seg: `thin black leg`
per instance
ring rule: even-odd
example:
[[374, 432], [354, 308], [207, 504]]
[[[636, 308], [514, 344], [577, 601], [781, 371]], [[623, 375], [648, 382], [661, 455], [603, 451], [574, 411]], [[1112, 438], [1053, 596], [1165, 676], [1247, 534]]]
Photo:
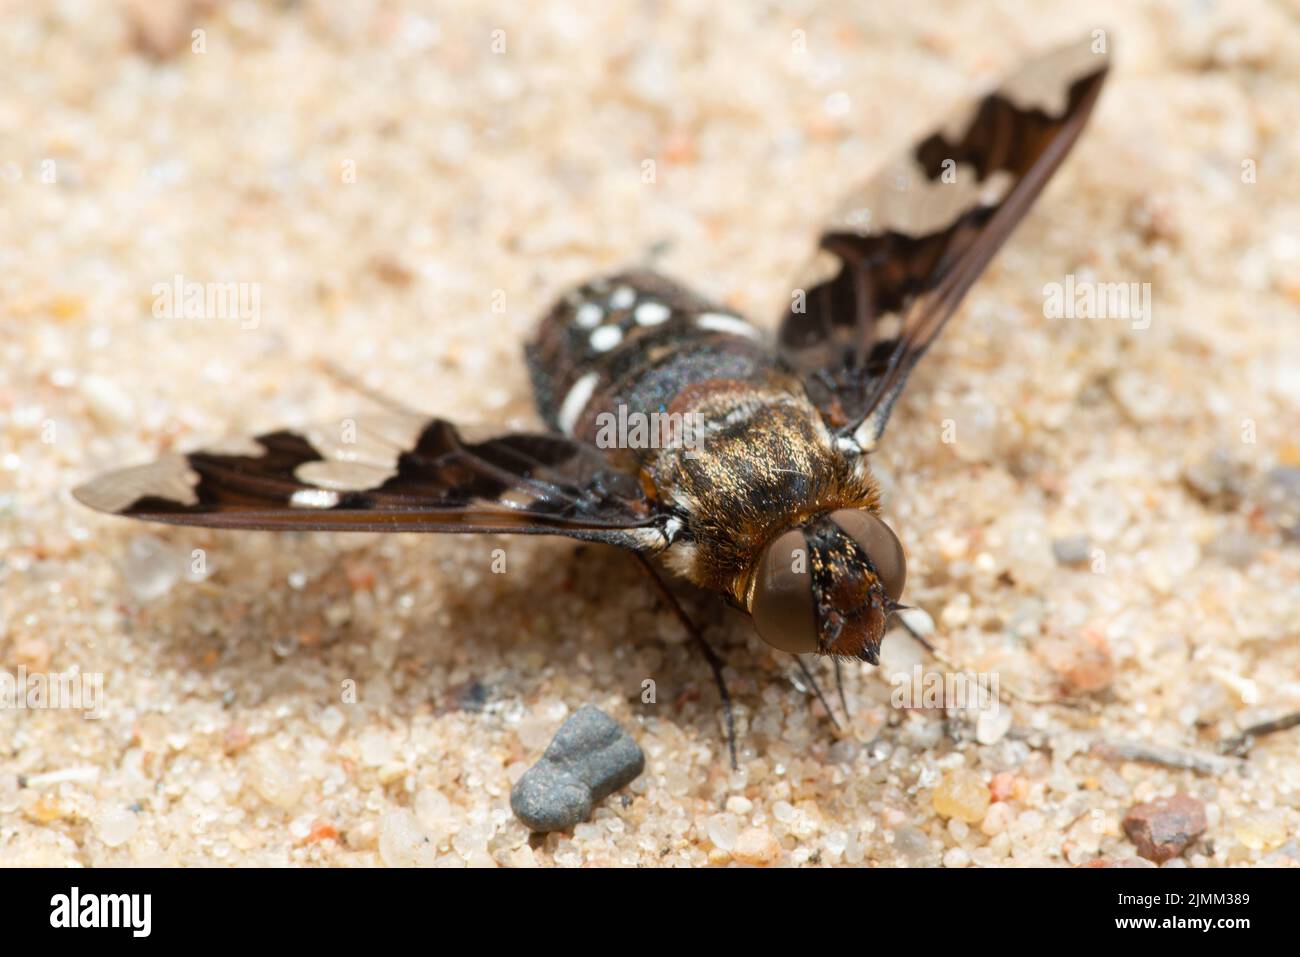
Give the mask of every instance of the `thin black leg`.
[[669, 606], [695, 642], [711, 668], [719, 691], [724, 711], [732, 770], [738, 770], [738, 765], [734, 717], [731, 699], [722, 672], [724, 663], [708, 643], [699, 629], [686, 613], [649, 560], [639, 553], [633, 553], [654, 584], [660, 595]]
[[841, 728], [840, 724], [815, 678], [799, 654], [793, 654], [795, 659], [802, 673], [811, 686], [817, 698], [822, 704], [836, 728]]
[[893, 616], [915, 641], [928, 651], [931, 655], [941, 660], [946, 660], [945, 657], [939, 649], [924, 636], [910, 625], [904, 616], [899, 613]]
[[[1002, 683], [998, 694], [1012, 700], [1017, 700], [1032, 704], [1056, 704], [1074, 707], [1084, 706], [1087, 702], [1074, 699], [1046, 696], [1022, 692]], [[911, 626], [903, 615], [897, 615], [898, 621], [914, 640], [929, 652], [932, 657], [950, 671], [957, 672], [966, 670]]]
[[851, 721], [851, 713], [847, 701], [844, 688], [842, 670], [842, 664], [839, 657], [834, 657], [833, 660], [838, 695], [845, 715], [846, 721]]
[[403, 416], [423, 417], [422, 413], [368, 386], [358, 378], [340, 366], [327, 359], [318, 359], [315, 364], [323, 372], [337, 383], [359, 394], [380, 406]]

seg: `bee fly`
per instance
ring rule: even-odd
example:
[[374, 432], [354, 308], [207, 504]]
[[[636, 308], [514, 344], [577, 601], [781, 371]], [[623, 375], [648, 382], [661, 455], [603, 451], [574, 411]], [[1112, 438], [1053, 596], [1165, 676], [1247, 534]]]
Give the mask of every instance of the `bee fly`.
[[[779, 650], [876, 661], [888, 615], [899, 606], [905, 579], [904, 549], [880, 514], [879, 491], [867, 464], [910, 372], [1075, 143], [1097, 99], [1109, 65], [1100, 40], [1079, 42], [1032, 61], [853, 192], [830, 221], [772, 347], [747, 319], [655, 274], [630, 272], [594, 280], [566, 294], [545, 317], [525, 352], [541, 414], [551, 430], [475, 438], [445, 420], [402, 410], [354, 418], [355, 432], [341, 435], [337, 426], [262, 434], [255, 439], [104, 474], [74, 491], [80, 501], [93, 508], [144, 520], [232, 529], [554, 534], [620, 546], [634, 552], [709, 659], [724, 700], [733, 765], [734, 733], [721, 664], [656, 573], [650, 557], [752, 616], [758, 635]], [[700, 423], [695, 442], [609, 444], [600, 434], [612, 415], [634, 413]]]

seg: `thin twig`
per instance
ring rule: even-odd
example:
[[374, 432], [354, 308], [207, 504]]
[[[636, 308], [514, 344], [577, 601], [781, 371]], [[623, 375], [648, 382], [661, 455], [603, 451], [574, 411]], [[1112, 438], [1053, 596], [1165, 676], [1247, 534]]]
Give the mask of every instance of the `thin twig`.
[[[1210, 752], [1161, 745], [1145, 741], [1105, 737], [1097, 735], [1085, 735], [1084, 739], [1089, 742], [1089, 754], [1104, 760], [1141, 762], [1181, 770], [1190, 770], [1197, 774], [1217, 776], [1242, 766], [1242, 761]], [[1051, 752], [1054, 748], [1051, 735], [1046, 731], [1018, 726], [1008, 730], [1007, 737], [1022, 741], [1035, 750]]]
[[1245, 758], [1253, 746], [1257, 738], [1292, 728], [1300, 725], [1300, 712], [1295, 712], [1279, 718], [1256, 724], [1246, 728], [1237, 735], [1220, 742], [1220, 751], [1224, 754]]
[[1240, 767], [1241, 761], [1209, 752], [1160, 745], [1149, 742], [1123, 739], [1100, 739], [1092, 744], [1091, 753], [1099, 757], [1112, 760], [1142, 762], [1182, 770], [1190, 770], [1198, 774], [1216, 776]]
[[[1066, 697], [1048, 696], [1019, 691], [999, 680], [998, 685], [999, 698], [1005, 698], [1008, 702], [1017, 701], [1029, 704], [1042, 705], [1058, 705], [1077, 708], [1090, 706], [1088, 702]], [[911, 625], [902, 613], [895, 616], [905, 631], [938, 662], [952, 673], [972, 673], [973, 669], [964, 668]]]

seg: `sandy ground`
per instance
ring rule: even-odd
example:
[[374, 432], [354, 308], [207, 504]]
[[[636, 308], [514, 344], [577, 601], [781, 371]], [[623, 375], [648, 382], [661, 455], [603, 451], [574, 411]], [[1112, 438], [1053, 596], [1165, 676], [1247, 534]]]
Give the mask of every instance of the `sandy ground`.
[[[1067, 865], [1134, 855], [1120, 822], [1133, 803], [1183, 791], [1204, 803], [1208, 829], [1173, 865], [1295, 862], [1300, 821], [1300, 731], [1263, 738], [1244, 762], [1216, 760], [1199, 772], [1120, 759], [1105, 746], [1119, 739], [1213, 755], [1222, 737], [1300, 707], [1300, 543], [1286, 537], [1276, 468], [1300, 466], [1300, 10], [1278, 3], [799, 3], [788, 9], [700, 1], [605, 5], [355, 3], [68, 3], [6, 5], [0, 47], [0, 345], [0, 671], [102, 675], [99, 718], [72, 709], [0, 710], [0, 862], [7, 865], [572, 864]], [[468, 422], [536, 424], [518, 344], [565, 284], [646, 259], [735, 307], [774, 322], [825, 209], [883, 158], [1027, 53], [1102, 27], [1110, 31], [1118, 61], [1089, 133], [914, 379], [877, 458], [889, 518], [909, 550], [908, 600], [934, 618], [935, 641], [964, 666], [1032, 696], [977, 724], [956, 711], [893, 708], [889, 675], [936, 667], [896, 631], [887, 639], [884, 668], [849, 669], [850, 725], [838, 734], [780, 657], [703, 595], [685, 597], [725, 655], [742, 722], [740, 772], [729, 771], [710, 674], [631, 562], [615, 551], [550, 540], [210, 533], [145, 527], [83, 510], [68, 490], [97, 470], [226, 433], [334, 419], [366, 406], [318, 371], [334, 360], [407, 403]], [[646, 749], [646, 773], [572, 833], [533, 840], [509, 812], [508, 792], [566, 715], [587, 702], [611, 711]], [[1044, 318], [1043, 287], [1067, 279], [1151, 283], [1152, 321]], [[155, 286], [184, 280], [256, 284], [258, 321], [154, 316]]]

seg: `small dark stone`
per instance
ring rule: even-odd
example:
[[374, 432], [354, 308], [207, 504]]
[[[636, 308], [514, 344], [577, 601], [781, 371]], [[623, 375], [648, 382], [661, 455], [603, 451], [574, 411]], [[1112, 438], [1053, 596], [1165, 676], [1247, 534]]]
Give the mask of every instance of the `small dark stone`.
[[1089, 559], [1090, 540], [1087, 535], [1076, 535], [1052, 540], [1051, 546], [1056, 561], [1061, 565], [1066, 566], [1082, 564]]
[[466, 681], [447, 691], [446, 701], [441, 710], [445, 713], [449, 711], [470, 711], [475, 715], [487, 709], [487, 701], [491, 696], [491, 692], [482, 681]]
[[1206, 830], [1207, 824], [1203, 802], [1186, 794], [1177, 795], [1133, 806], [1124, 818], [1123, 825], [1125, 832], [1142, 857], [1161, 864], [1179, 855]]
[[474, 713], [480, 713], [486, 710], [491, 694], [490, 689], [479, 680], [473, 679], [445, 689], [437, 700], [436, 713], [440, 715], [462, 711]]
[[473, 712], [482, 712], [489, 698], [489, 693], [487, 687], [477, 680], [469, 684], [459, 696], [459, 703], [462, 710]]
[[611, 717], [590, 705], [581, 708], [565, 721], [537, 763], [522, 776], [511, 791], [511, 807], [516, 816], [534, 831], [539, 832], [568, 829], [588, 819], [595, 804], [636, 778], [644, 768], [644, 754], [636, 743]]

